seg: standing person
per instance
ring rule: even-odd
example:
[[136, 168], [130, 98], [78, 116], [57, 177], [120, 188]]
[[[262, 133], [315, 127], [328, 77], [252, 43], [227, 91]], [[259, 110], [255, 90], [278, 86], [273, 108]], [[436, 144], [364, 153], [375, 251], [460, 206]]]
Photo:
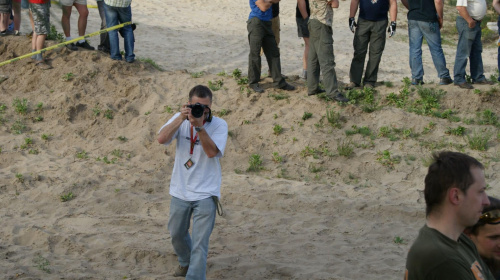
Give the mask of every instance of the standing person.
[[473, 225], [480, 219], [482, 209], [490, 204], [485, 191], [486, 185], [483, 165], [473, 157], [457, 152], [445, 151], [433, 154], [433, 163], [429, 166], [425, 181], [424, 195], [426, 204], [426, 223], [420, 230], [417, 238], [411, 247], [407, 256], [405, 280], [443, 279], [472, 280], [477, 279], [494, 280], [493, 276], [480, 257], [474, 244], [463, 232], [466, 227]]
[[410, 65], [412, 76], [412, 85], [419, 85], [424, 84], [423, 78], [424, 74], [422, 59], [422, 49], [423, 37], [427, 42], [432, 58], [435, 67], [438, 73], [440, 80], [440, 85], [447, 85], [453, 83], [446, 65], [446, 61], [441, 44], [441, 37], [440, 30], [443, 25], [443, 0], [401, 0], [403, 4], [409, 11], [407, 16], [408, 20], [409, 46]]
[[[388, 29], [389, 37], [392, 37], [396, 31], [397, 7], [397, 0], [382, 0], [378, 1], [364, 0], [351, 0], [349, 26], [352, 32], [355, 33], [353, 42], [354, 52], [349, 74], [350, 82], [346, 88], [353, 88], [361, 85], [366, 54], [369, 46], [369, 56], [363, 81], [363, 86], [371, 88], [375, 87], [380, 62], [385, 46], [386, 40], [385, 29], [388, 25], [387, 13], [389, 12], [391, 21]], [[359, 7], [359, 13], [357, 25], [354, 17]]]
[[21, 35], [20, 34], [21, 16], [21, 0], [13, 0], [12, 3], [12, 8], [14, 19], [14, 29], [12, 35], [17, 36]]
[[[498, 69], [500, 72], [500, 0], [493, 0], [492, 5], [495, 10], [499, 15], [497, 21], [497, 25], [498, 29], [499, 37], [497, 44], [498, 46], [498, 58], [497, 56]], [[499, 76], [496, 80], [500, 82], [500, 74]]]
[[[61, 24], [67, 41], [72, 39], [71, 35], [70, 20], [71, 15], [73, 6], [76, 8], [79, 14], [78, 23], [78, 30], [79, 36], [84, 36], [86, 31], [88, 15], [89, 13], [87, 6], [87, 0], [60, 0], [62, 7], [62, 13]], [[72, 43], [66, 45], [67, 48], [74, 51], [79, 49], [76, 47], [79, 47], [90, 50], [94, 50], [95, 48], [89, 45], [85, 39], [80, 39], [76, 44]]]
[[[308, 70], [307, 77], [308, 95], [314, 95], [326, 91], [327, 97], [340, 102], [348, 102], [349, 100], [343, 96], [341, 92], [338, 90], [338, 86], [335, 68], [335, 60], [333, 48], [333, 34], [332, 30], [333, 12], [333, 8], [339, 8], [339, 0], [310, 0], [310, 17], [308, 23], [308, 27], [310, 35], [310, 43], [307, 66]], [[320, 71], [323, 71], [323, 82], [325, 90], [319, 89], [319, 83]]]
[[303, 38], [304, 42], [304, 51], [302, 60], [303, 64], [302, 70], [300, 78], [307, 79], [307, 64], [309, 48], [309, 32], [307, 24], [309, 17], [310, 13], [309, 0], [297, 0], [296, 15], [296, 19], [298, 35], [299, 38]]
[[[102, 51], [106, 53], [110, 53], [110, 46], [107, 32], [100, 34], [100, 43], [98, 46], [98, 50]], [[100, 29], [101, 30], [105, 29], [107, 27], [106, 22], [105, 12], [104, 1], [102, 0], [97, 0], [98, 9], [101, 20], [101, 24]]]
[[[180, 264], [173, 276], [184, 276], [188, 279], [205, 279], [209, 240], [215, 221], [216, 211], [221, 185], [221, 168], [219, 159], [223, 156], [228, 134], [227, 124], [224, 120], [211, 115], [212, 93], [206, 86], [198, 85], [190, 90], [188, 104], [184, 105], [159, 131], [158, 143], [168, 145], [175, 139], [177, 140], [174, 167], [172, 173], [170, 187], [171, 202], [168, 226], [171, 236], [171, 241], [178, 258]], [[193, 220], [192, 235], [189, 234], [191, 216]]]
[[481, 21], [486, 14], [487, 6], [485, 0], [458, 0], [456, 6], [458, 13], [456, 20], [456, 25], [459, 36], [457, 47], [454, 70], [454, 83], [461, 88], [468, 89], [473, 89], [474, 87], [465, 80], [467, 60], [469, 59], [471, 80], [475, 84], [485, 84], [490, 85], [493, 83], [485, 79], [482, 58]]
[[251, 11], [247, 22], [248, 38], [250, 48], [249, 57], [248, 75], [249, 83], [249, 87], [257, 93], [263, 93], [264, 91], [259, 84], [261, 73], [261, 61], [260, 50], [263, 49], [265, 55], [269, 65], [273, 82], [273, 86], [288, 91], [295, 90], [295, 87], [287, 83], [281, 73], [280, 54], [272, 28], [272, 4], [279, 3], [280, 0], [249, 0]]
[[[29, 0], [29, 7], [30, 15], [32, 22], [33, 33], [32, 38], [32, 51], [39, 51], [43, 49], [47, 35], [50, 30], [50, 0]], [[36, 61], [36, 65], [41, 69], [45, 70], [53, 68], [49, 65], [48, 65], [44, 59], [42, 53], [37, 54], [31, 57]]]
[[[105, 6], [106, 24], [108, 28], [123, 23], [132, 21], [131, 4], [132, 0], [104, 0]], [[135, 39], [132, 27], [131, 25], [127, 25], [121, 28], [121, 34], [124, 38], [125, 58], [126, 62], [131, 63], [135, 61], [134, 46]], [[108, 35], [110, 46], [110, 57], [114, 60], [122, 60], [122, 56], [120, 50], [118, 34], [117, 30], [108, 31]]]
[[13, 0], [0, 0], [0, 36], [4, 36], [7, 35], [7, 31], [9, 23], [9, 21], [11, 13], [11, 1]]
[[466, 228], [465, 232], [469, 238], [473, 241], [477, 248], [479, 254], [494, 276], [496, 280], [500, 279], [500, 200], [489, 196], [490, 205], [484, 208], [481, 216], [478, 222], [474, 226]]

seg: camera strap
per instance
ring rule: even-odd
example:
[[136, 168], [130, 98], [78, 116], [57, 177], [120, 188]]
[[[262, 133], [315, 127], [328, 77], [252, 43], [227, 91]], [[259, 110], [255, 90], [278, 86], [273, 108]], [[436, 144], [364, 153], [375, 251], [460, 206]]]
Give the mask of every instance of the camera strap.
[[[191, 123], [190, 128], [190, 144], [191, 142], [190, 149], [190, 155], [193, 155], [194, 146], [198, 137], [198, 133], [194, 134], [194, 131], [193, 132], [194, 127]], [[203, 126], [206, 122], [207, 121], [203, 121]], [[194, 135], [194, 138], [193, 136]]]
[[219, 216], [223, 216], [224, 214], [224, 212], [222, 206], [218, 197], [216, 196], [212, 196], [212, 198], [216, 206], [216, 209]]

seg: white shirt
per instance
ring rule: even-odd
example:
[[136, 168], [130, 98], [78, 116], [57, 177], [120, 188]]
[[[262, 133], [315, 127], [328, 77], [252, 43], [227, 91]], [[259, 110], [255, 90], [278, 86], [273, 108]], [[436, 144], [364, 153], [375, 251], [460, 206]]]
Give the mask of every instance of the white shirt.
[[[177, 138], [175, 160], [170, 183], [170, 195], [186, 201], [196, 201], [208, 198], [212, 196], [216, 196], [220, 198], [221, 176], [221, 168], [219, 158], [223, 156], [228, 134], [228, 128], [227, 124], [224, 120], [217, 117], [213, 117], [211, 122], [205, 122], [204, 128], [220, 152], [215, 157], [209, 158], [205, 153], [195, 130], [193, 129], [193, 135], [196, 139], [192, 155], [190, 154], [191, 146], [191, 123], [185, 119], [170, 141], [164, 144], [168, 145]], [[180, 115], [178, 111], [160, 130], [170, 123]], [[189, 159], [195, 164], [188, 169], [184, 166]]]
[[487, 6], [486, 1], [484, 0], [457, 0], [457, 2], [456, 7], [460, 6], [467, 7], [467, 10], [470, 16], [474, 19], [478, 21], [482, 20], [486, 14]]

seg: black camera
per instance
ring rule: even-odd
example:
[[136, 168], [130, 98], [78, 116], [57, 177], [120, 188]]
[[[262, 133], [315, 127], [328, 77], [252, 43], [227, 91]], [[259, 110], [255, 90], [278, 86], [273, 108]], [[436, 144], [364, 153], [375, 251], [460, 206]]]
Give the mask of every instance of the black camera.
[[198, 118], [202, 117], [204, 113], [205, 108], [208, 108], [208, 105], [200, 104], [201, 103], [197, 103], [195, 104], [190, 104], [186, 106], [189, 108], [191, 108], [191, 113], [193, 117]]

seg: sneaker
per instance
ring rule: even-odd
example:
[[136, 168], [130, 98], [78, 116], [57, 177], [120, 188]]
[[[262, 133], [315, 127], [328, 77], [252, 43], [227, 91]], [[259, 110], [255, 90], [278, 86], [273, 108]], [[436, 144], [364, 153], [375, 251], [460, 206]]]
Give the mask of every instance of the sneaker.
[[295, 90], [295, 87], [293, 85], [286, 83], [285, 84], [285, 85], [279, 88], [283, 90], [290, 91]]
[[70, 50], [73, 51], [77, 51], [78, 49], [74, 43], [70, 43], [69, 45], [68, 43], [65, 47]]
[[359, 85], [353, 82], [351, 82], [345, 86], [345, 89], [349, 90], [352, 89], [359, 87]]
[[78, 47], [79, 47], [89, 50], [95, 50], [95, 48], [89, 45], [87, 41], [85, 41], [82, 43], [77, 42], [76, 45]]
[[187, 273], [189, 266], [183, 267], [179, 265], [175, 271], [173, 275], [175, 277], [184, 277], [188, 274]]
[[317, 88], [317, 89], [311, 92], [308, 92], [308, 96], [316, 95], [317, 94], [323, 93], [326, 91], [323, 89]]
[[0, 31], [0, 36], [2, 36], [2, 37], [7, 35], [7, 31], [5, 29], [4, 31]]
[[337, 91], [332, 94], [327, 94], [327, 97], [331, 99], [336, 100], [336, 101], [345, 103], [351, 101], [347, 98], [341, 93]]
[[264, 92], [264, 88], [263, 90], [259, 85], [260, 84], [252, 84], [248, 86], [255, 92], [258, 93], [262, 93]]
[[461, 88], [466, 89], [473, 89], [474, 87], [470, 84], [466, 82], [462, 82], [464, 83], [456, 84], [454, 84]]
[[475, 84], [482, 85], [491, 85], [495, 84], [494, 82], [484, 79], [484, 80], [472, 82]]
[[425, 84], [422, 79], [412, 79], [412, 80], [411, 84], [414, 85], [421, 85]]
[[453, 81], [450, 77], [444, 77], [446, 78], [441, 78], [440, 81], [440, 83], [438, 84], [443, 85], [448, 85], [454, 82]]
[[19, 30], [15, 30], [13, 34], [13, 36], [20, 36], [20, 31]]

